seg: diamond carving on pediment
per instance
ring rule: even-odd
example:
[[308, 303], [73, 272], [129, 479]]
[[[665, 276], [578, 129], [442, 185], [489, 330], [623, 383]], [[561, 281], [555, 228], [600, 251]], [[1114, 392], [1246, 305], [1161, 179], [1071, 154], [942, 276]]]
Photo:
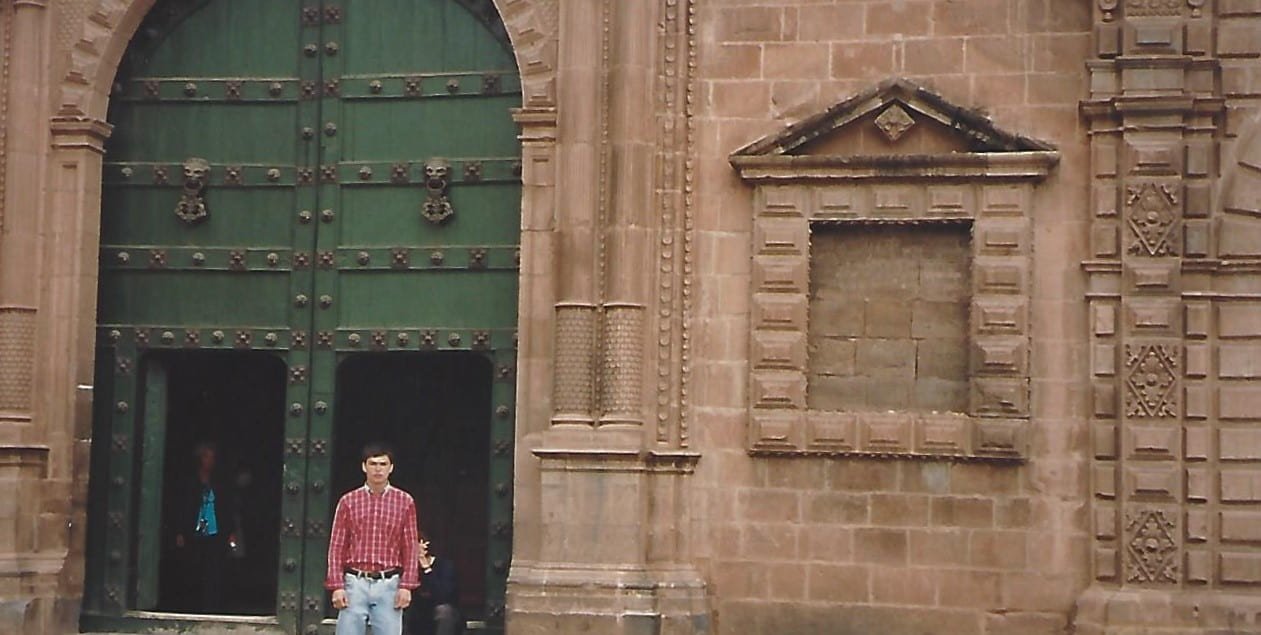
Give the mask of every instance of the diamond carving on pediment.
[[874, 121], [876, 127], [892, 142], [896, 142], [915, 125], [914, 119], [901, 107], [895, 103], [886, 108]]

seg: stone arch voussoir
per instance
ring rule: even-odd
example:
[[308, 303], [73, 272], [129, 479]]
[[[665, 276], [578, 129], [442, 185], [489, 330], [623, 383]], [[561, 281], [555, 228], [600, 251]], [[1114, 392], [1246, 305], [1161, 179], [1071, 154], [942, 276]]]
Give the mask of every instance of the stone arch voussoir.
[[[144, 16], [157, 0], [97, 0], [96, 4], [88, 14], [81, 35], [75, 42], [70, 53], [69, 69], [63, 79], [57, 104], [59, 116], [104, 120], [112, 81], [122, 56]], [[558, 0], [494, 0], [513, 45], [523, 83], [523, 107], [543, 108], [555, 106], [555, 73], [558, 30]]]
[[1225, 259], [1240, 258], [1261, 258], [1261, 114], [1257, 114], [1245, 128], [1236, 145], [1236, 151], [1225, 167], [1219, 200], [1217, 256]]

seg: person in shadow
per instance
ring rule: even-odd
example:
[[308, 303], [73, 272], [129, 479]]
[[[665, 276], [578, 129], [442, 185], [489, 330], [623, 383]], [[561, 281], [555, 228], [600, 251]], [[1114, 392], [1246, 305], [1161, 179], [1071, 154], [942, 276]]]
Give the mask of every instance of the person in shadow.
[[428, 539], [422, 538], [419, 542], [418, 557], [422, 575], [422, 584], [420, 590], [420, 602], [415, 603], [408, 616], [408, 632], [412, 635], [457, 635], [464, 632], [462, 619], [458, 610], [459, 589], [454, 562], [448, 558], [439, 556], [431, 552]]
[[194, 473], [179, 493], [174, 503], [175, 508], [172, 521], [174, 536], [173, 541], [182, 563], [180, 575], [187, 582], [185, 602], [188, 611], [196, 613], [219, 613], [223, 611], [224, 570], [230, 547], [235, 541], [236, 524], [238, 516], [230, 487], [222, 482], [218, 464], [217, 448], [213, 443], [202, 442], [193, 446]]

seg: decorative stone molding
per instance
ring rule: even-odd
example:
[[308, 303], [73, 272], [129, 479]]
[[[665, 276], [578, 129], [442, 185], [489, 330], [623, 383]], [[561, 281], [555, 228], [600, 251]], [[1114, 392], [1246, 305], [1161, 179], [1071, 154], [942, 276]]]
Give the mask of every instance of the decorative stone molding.
[[[81, 34], [74, 45], [56, 106], [59, 115], [104, 117], [110, 86], [118, 64], [135, 30], [157, 0], [96, 0], [95, 7], [88, 12]], [[557, 0], [492, 0], [497, 8], [514, 49], [522, 78], [523, 106], [534, 108], [554, 106], [556, 102], [556, 72], [559, 17]]]
[[[1018, 460], [1026, 456], [1029, 378], [1028, 358], [1032, 188], [1058, 162], [1058, 154], [1046, 144], [1001, 131], [989, 121], [904, 80], [892, 80], [735, 152], [729, 161], [755, 189], [749, 381], [750, 453], [777, 455], [861, 455]], [[966, 412], [896, 411], [821, 411], [807, 407], [809, 285], [812, 229], [824, 224], [843, 228], [866, 224], [893, 224], [920, 227], [948, 224], [970, 224], [972, 262], [970, 397]], [[834, 148], [880, 148], [880, 154], [836, 154]], [[827, 153], [809, 153], [822, 145]]]
[[[1247, 134], [1237, 141], [1236, 162], [1217, 186], [1226, 85], [1217, 51], [1239, 27], [1256, 28], [1244, 6], [1198, 0], [1124, 3], [1099, 0], [1096, 15], [1096, 59], [1089, 62], [1091, 95], [1081, 103], [1091, 138], [1091, 259], [1084, 263], [1090, 309], [1092, 411], [1091, 510], [1093, 587], [1078, 600], [1078, 629], [1105, 631], [1217, 627], [1229, 604], [1255, 612], [1255, 600], [1230, 593], [1253, 594], [1261, 585], [1261, 561], [1251, 548], [1261, 502], [1261, 436], [1254, 432], [1260, 395], [1253, 366], [1261, 335], [1261, 228], [1255, 182], [1261, 145]], [[1172, 611], [1130, 610], [1134, 604], [1175, 606]]]
[[0, 306], [0, 421], [31, 421], [32, 391], [34, 384], [36, 320], [36, 312], [33, 308]]

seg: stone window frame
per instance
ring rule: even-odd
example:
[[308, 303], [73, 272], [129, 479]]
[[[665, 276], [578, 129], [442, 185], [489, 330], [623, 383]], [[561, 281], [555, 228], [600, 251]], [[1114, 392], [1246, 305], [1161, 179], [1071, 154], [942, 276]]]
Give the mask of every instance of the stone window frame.
[[[1050, 146], [998, 131], [982, 119], [962, 123], [935, 103], [904, 98], [924, 91], [899, 80], [854, 99], [868, 105], [862, 109], [837, 107], [735, 152], [729, 159], [741, 178], [754, 186], [754, 218], [752, 227], [748, 380], [749, 454], [767, 456], [865, 456], [1020, 462], [1027, 457], [1030, 404], [1030, 305], [1032, 298], [1032, 207], [1035, 187], [1058, 162], [1059, 155]], [[808, 407], [810, 255], [811, 227], [820, 223], [837, 226], [891, 222], [912, 228], [938, 223], [968, 223], [971, 227], [971, 290], [968, 333], [970, 405], [965, 413], [815, 410]], [[971, 140], [999, 135], [1013, 143], [991, 150], [918, 155], [864, 156], [788, 154], [804, 143], [893, 104], [940, 120]]]

